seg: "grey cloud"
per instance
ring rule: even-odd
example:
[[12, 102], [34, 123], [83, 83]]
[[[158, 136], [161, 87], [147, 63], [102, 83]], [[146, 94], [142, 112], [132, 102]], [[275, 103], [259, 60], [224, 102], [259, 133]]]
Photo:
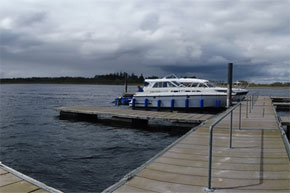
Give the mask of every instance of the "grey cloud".
[[38, 40], [30, 34], [24, 33], [17, 33], [13, 32], [10, 30], [1, 30], [0, 28], [0, 41], [1, 45], [0, 46], [4, 46], [24, 48], [28, 48], [28, 47], [42, 44], [41, 41]]
[[146, 15], [140, 26], [142, 30], [153, 30], [153, 31], [157, 29], [158, 28], [159, 20], [159, 15], [155, 13], [151, 13], [147, 15]]
[[[206, 66], [201, 64], [188, 66], [188, 65], [184, 66], [180, 65], [170, 66], [161, 66], [161, 68], [169, 74], [172, 73], [176, 73], [180, 75], [184, 74], [188, 74], [186, 73], [189, 72], [191, 73], [189, 75], [207, 79], [223, 81], [227, 81], [227, 65], [226, 63], [222, 63], [220, 64], [210, 65], [206, 65]], [[255, 78], [260, 80], [263, 76], [264, 77], [263, 81], [267, 81], [266, 77], [271, 76], [271, 72], [267, 71], [267, 68], [270, 68], [269, 64], [261, 64], [257, 65], [245, 64], [234, 64], [233, 75], [234, 80], [250, 80]], [[260, 67], [263, 66], [263, 68]]]
[[[87, 76], [103, 72], [125, 71], [139, 73], [146, 75], [163, 75], [174, 72], [181, 74], [196, 73], [204, 78], [219, 79], [224, 78], [224, 66], [230, 62], [237, 64], [237, 71], [236, 78], [254, 80], [273, 79], [285, 80], [289, 79], [289, 43], [289, 10], [290, 2], [273, 0], [233, 1], [216, 0], [206, 1], [190, 1], [186, 0], [174, 1], [137, 0], [127, 1], [94, 1], [74, 2], [62, 0], [63, 1], [44, 1], [25, 4], [19, 2], [17, 8], [8, 2], [6, 8], [11, 10], [0, 11], [0, 22], [1, 54], [4, 62], [0, 66], [6, 71], [0, 72], [2, 76], [21, 75], [26, 76], [31, 74], [30, 68], [39, 69], [40, 74], [54, 75], [63, 73], [63, 76], [79, 74]], [[27, 12], [26, 7], [30, 7], [31, 12]]]
[[40, 12], [25, 13], [27, 14], [21, 17], [17, 18], [17, 24], [21, 26], [28, 26], [38, 23], [42, 23], [46, 19], [47, 15], [44, 11], [38, 11]]

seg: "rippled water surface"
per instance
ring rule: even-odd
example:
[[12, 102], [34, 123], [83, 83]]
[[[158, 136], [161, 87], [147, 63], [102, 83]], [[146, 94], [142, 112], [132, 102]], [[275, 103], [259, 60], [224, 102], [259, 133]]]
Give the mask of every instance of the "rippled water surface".
[[1, 152], [1, 161], [5, 164], [23, 173], [62, 191], [67, 192], [100, 192], [117, 181], [126, 174], [142, 164], [174, 141], [180, 136], [164, 132], [153, 132], [129, 128], [125, 128], [95, 123], [59, 120], [58, 113], [55, 109], [56, 107], [77, 105], [100, 106], [113, 106], [111, 103], [115, 97], [121, 94], [123, 90], [123, 86], [81, 85], [22, 85], [1, 85], [1, 134], [0, 138]]

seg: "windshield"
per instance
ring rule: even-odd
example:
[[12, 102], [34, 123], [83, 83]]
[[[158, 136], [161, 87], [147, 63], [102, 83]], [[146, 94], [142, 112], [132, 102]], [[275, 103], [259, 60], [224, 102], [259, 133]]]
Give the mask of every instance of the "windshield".
[[215, 87], [217, 86], [213, 83], [208, 82], [208, 83], [205, 84], [210, 88], [213, 87]]
[[171, 82], [173, 83], [179, 87], [184, 87], [184, 85], [178, 82], [174, 81]]

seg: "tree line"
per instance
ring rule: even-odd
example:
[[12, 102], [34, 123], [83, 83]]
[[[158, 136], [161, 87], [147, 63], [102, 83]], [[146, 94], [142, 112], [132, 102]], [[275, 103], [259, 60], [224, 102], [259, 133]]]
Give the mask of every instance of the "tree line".
[[[127, 83], [130, 84], [143, 84], [145, 78], [142, 74], [138, 75], [137, 75], [133, 73], [129, 74], [125, 72], [116, 72], [118, 73], [113, 73], [101, 75], [94, 75], [96, 76], [90, 78], [84, 77], [68, 77], [70, 76], [64, 77], [41, 77], [19, 78], [4, 78], [0, 79], [0, 83], [5, 84], [102, 84], [121, 85], [125, 83], [125, 79], [127, 75]], [[246, 81], [238, 81], [241, 83], [250, 87], [290, 87], [290, 82], [276, 82], [269, 84], [265, 84], [249, 83]], [[149, 77], [145, 77], [149, 79], [155, 79], [160, 77], [156, 76], [151, 76]], [[218, 82], [219, 85], [226, 85], [226, 83], [224, 82]], [[190, 78], [194, 78], [196, 77], [192, 77]]]
[[124, 84], [126, 75], [128, 84], [143, 84], [144, 80], [143, 74], [139, 75], [135, 75], [134, 73], [130, 74], [123, 72], [119, 72], [117, 73], [113, 73], [102, 75], [97, 75], [91, 78], [81, 77], [41, 77], [19, 78], [4, 78], [0, 79], [0, 83], [5, 84], [21, 84], [19, 83], [26, 84], [113, 84]]

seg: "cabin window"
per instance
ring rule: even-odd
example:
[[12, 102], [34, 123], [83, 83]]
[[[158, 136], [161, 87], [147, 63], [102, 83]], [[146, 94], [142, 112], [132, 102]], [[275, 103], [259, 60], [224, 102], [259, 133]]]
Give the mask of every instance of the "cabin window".
[[162, 82], [156, 82], [153, 86], [153, 88], [161, 88], [162, 86]]
[[206, 83], [207, 87], [211, 88], [216, 86], [212, 83], [207, 83], [207, 85]]
[[197, 87], [198, 85], [198, 83], [193, 83], [192, 82], [191, 87]]
[[170, 82], [168, 82], [168, 87], [177, 87], [175, 85]]
[[153, 88], [164, 88], [171, 87], [175, 87], [177, 86], [170, 82], [156, 82], [153, 86]]
[[206, 88], [208, 86], [204, 85], [206, 84], [200, 83], [198, 87]]
[[148, 86], [150, 84], [148, 82], [144, 82], [144, 87]]
[[178, 82], [174, 81], [171, 82], [177, 86], [182, 87], [184, 87], [184, 85]]

